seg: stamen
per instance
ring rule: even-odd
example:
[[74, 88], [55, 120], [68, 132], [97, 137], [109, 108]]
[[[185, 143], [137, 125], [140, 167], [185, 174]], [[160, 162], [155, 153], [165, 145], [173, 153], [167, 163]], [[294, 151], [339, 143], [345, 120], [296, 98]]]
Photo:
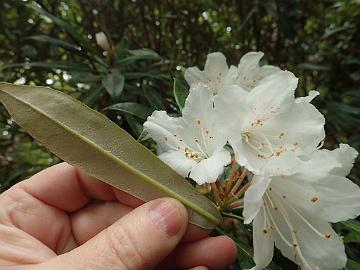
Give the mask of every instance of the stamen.
[[322, 140], [317, 148], [318, 149], [322, 148], [324, 144], [325, 140]]
[[[291, 235], [293, 239], [293, 244], [289, 246], [291, 246], [294, 247], [298, 254], [300, 259], [303, 263], [305, 265], [305, 269], [312, 269], [312, 268], [306, 260], [302, 253], [301, 249], [299, 248], [297, 239], [296, 234], [292, 231], [294, 231], [294, 229], [292, 225], [285, 209], [284, 210], [281, 204], [280, 205], [280, 212], [284, 219], [284, 220], [289, 228], [290, 230]], [[271, 200], [268, 193], [266, 191], [265, 194], [270, 202], [271, 202]], [[274, 194], [276, 193], [271, 193]]]
[[270, 219], [271, 223], [279, 235], [280, 237], [284, 242], [284, 243], [290, 247], [293, 245], [288, 241], [287, 240], [278, 227], [268, 209], [267, 208], [266, 206], [264, 209], [266, 213], [266, 216]]
[[307, 221], [305, 217], [304, 217], [290, 204], [287, 205], [300, 217], [300, 218], [311, 230], [321, 237], [323, 237], [323, 234], [318, 231], [314, 226]]
[[311, 198], [311, 202], [314, 203], [316, 203], [318, 201], [318, 197], [315, 196]]

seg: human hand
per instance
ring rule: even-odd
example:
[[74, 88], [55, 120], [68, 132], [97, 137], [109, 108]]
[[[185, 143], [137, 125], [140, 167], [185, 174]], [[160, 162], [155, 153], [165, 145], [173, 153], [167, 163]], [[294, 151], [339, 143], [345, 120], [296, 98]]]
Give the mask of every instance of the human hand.
[[229, 238], [223, 236], [217, 237], [208, 237], [206, 232], [189, 224], [186, 208], [174, 199], [164, 198], [145, 203], [96, 179], [65, 163], [61, 163], [39, 173], [29, 179], [19, 183], [0, 195], [0, 269], [6, 270], [17, 269], [35, 269], [97, 270], [194, 269], [198, 270], [213, 269], [224, 269], [233, 261], [236, 255], [235, 243]]

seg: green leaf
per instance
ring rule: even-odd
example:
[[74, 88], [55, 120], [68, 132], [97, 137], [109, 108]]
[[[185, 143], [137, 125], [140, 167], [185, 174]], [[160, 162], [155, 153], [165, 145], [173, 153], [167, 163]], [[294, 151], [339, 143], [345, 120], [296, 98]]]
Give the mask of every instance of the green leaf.
[[127, 52], [131, 55], [126, 57], [121, 58], [120, 59], [121, 55], [118, 55], [118, 59], [117, 63], [121, 65], [129, 65], [133, 64], [137, 61], [149, 60], [152, 61], [159, 61], [163, 59], [156, 53], [156, 52], [149, 49], [139, 49], [135, 50], [127, 50]]
[[102, 90], [103, 90], [103, 86], [101, 86], [94, 89], [88, 90], [86, 94], [82, 97], [82, 102], [89, 106], [93, 106], [101, 94]]
[[179, 80], [175, 78], [174, 77], [173, 90], [175, 100], [180, 110], [182, 110], [185, 104], [185, 101], [188, 95], [189, 91], [185, 85]]
[[165, 98], [163, 97], [162, 97], [161, 93], [160, 93], [155, 89], [146, 85], [143, 85], [143, 89], [145, 98], [147, 99], [151, 106], [154, 110], [165, 110], [165, 106], [162, 100]]
[[138, 122], [136, 118], [131, 115], [128, 114], [124, 116], [125, 119], [129, 125], [134, 134], [136, 138], [139, 138], [143, 130], [143, 126]]
[[42, 87], [22, 86], [0, 83], [0, 99], [16, 122], [25, 129], [28, 133], [60, 158], [80, 168], [95, 177], [136, 197], [146, 201], [165, 196], [170, 196], [179, 200], [190, 209], [190, 222], [204, 228], [211, 229], [222, 222], [221, 215], [214, 205], [206, 197], [199, 193], [185, 180], [142, 145], [137, 142], [126, 132], [103, 115], [93, 110], [82, 103], [59, 91]]
[[32, 9], [38, 13], [46, 17], [61, 28], [62, 29], [63, 29], [67, 32], [85, 49], [93, 54], [96, 54], [96, 51], [92, 46], [89, 40], [85, 37], [79, 32], [78, 33], [77, 27], [71, 24], [60, 19], [46, 11], [42, 8], [35, 4], [26, 4], [26, 6]]
[[338, 102], [334, 101], [331, 101], [327, 103], [328, 107], [338, 113], [342, 113], [351, 114], [360, 115], [360, 108], [358, 107], [353, 106]]
[[349, 259], [348, 258], [347, 264], [345, 268], [345, 270], [359, 270], [360, 268], [360, 263], [357, 262], [353, 260]]
[[86, 53], [76, 46], [61, 40], [44, 35], [35, 35], [27, 38], [33, 40], [54, 45], [58, 47], [60, 47], [74, 54], [76, 54], [83, 57], [86, 57]]
[[113, 99], [117, 99], [120, 97], [123, 90], [125, 81], [125, 77], [122, 75], [118, 69], [112, 69], [110, 73], [105, 76], [102, 81], [103, 85], [104, 86], [106, 90]]
[[297, 67], [301, 69], [308, 70], [324, 71], [328, 71], [330, 68], [327, 66], [315, 64], [309, 63], [301, 63], [303, 64], [299, 64]]
[[114, 110], [133, 115], [140, 118], [144, 120], [146, 120], [149, 115], [151, 115], [151, 114], [153, 110], [150, 108], [144, 105], [138, 103], [130, 102], [122, 102], [124, 103], [119, 103], [106, 107], [105, 110]]
[[324, 39], [326, 39], [335, 35], [339, 34], [341, 32], [352, 29], [355, 27], [352, 25], [346, 25], [348, 26], [343, 26], [335, 28], [328, 30], [326, 30], [324, 34], [321, 38]]
[[91, 72], [90, 68], [84, 65], [65, 61], [47, 61], [45, 62], [37, 62], [21, 63], [5, 65], [3, 68], [4, 69], [15, 67], [35, 67], [51, 69], [57, 69], [73, 71]]
[[341, 222], [346, 227], [351, 230], [359, 234], [360, 236], [360, 222], [355, 220], [350, 220]]
[[144, 48], [145, 49], [128, 50], [128, 51], [131, 55], [137, 59], [148, 60], [160, 60], [162, 59], [159, 54], [152, 50]]

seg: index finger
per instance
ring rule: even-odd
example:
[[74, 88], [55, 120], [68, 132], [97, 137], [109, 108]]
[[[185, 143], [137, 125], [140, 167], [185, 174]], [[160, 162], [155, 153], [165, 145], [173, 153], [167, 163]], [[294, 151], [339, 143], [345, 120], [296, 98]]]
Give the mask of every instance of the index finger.
[[66, 163], [60, 163], [42, 171], [21, 183], [21, 187], [32, 196], [48, 204], [64, 211], [71, 212], [77, 211], [86, 205], [92, 199], [112, 201], [110, 200], [117, 200], [131, 207], [135, 207], [143, 203], [142, 201], [124, 192], [120, 191], [101, 181]]

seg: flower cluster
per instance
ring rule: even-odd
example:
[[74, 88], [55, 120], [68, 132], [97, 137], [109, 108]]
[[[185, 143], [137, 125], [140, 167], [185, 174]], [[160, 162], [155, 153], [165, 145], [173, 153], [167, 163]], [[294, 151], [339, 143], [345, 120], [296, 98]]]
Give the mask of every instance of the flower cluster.
[[339, 269], [345, 267], [346, 259], [344, 244], [329, 223], [355, 218], [360, 212], [360, 188], [347, 178], [358, 152], [349, 146], [342, 144], [338, 149], [331, 151], [321, 149], [325, 136], [323, 115], [309, 102], [320, 93], [311, 90], [307, 97], [294, 98], [298, 80], [292, 73], [269, 65], [260, 66], [259, 62], [264, 53], [251, 51], [242, 57], [238, 66], [229, 67], [223, 54], [216, 52], [208, 55], [203, 72], [196, 67], [187, 68], [184, 75], [190, 88], [181, 117], [171, 117], [164, 111], [155, 111], [144, 124], [144, 130], [158, 145], [159, 157], [181, 175], [193, 179], [197, 184], [208, 188], [209, 194], [220, 210], [226, 212], [236, 208], [243, 208], [244, 223], [253, 223], [254, 269], [263, 269], [271, 262], [275, 245], [283, 255], [298, 264], [303, 269]]

